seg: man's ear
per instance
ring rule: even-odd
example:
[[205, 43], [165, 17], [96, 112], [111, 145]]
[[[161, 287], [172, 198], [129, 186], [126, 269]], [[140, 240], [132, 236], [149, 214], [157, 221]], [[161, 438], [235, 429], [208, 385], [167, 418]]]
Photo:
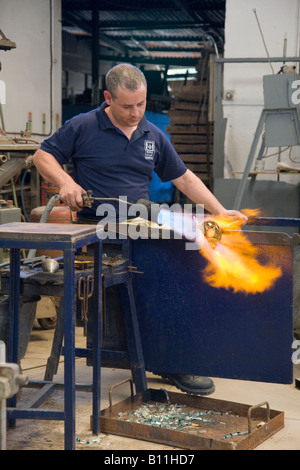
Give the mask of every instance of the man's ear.
[[106, 90], [104, 90], [104, 96], [105, 100], [108, 105], [111, 105], [111, 102], [112, 98], [110, 93]]

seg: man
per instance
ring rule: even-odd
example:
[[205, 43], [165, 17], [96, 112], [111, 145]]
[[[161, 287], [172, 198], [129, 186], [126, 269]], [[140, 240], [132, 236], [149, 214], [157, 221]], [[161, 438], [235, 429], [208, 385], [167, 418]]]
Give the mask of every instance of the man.
[[[78, 211], [78, 218], [85, 222], [99, 220], [97, 216], [97, 201], [92, 208], [83, 207], [83, 194], [92, 189], [94, 197], [107, 198], [119, 198], [125, 195], [129, 203], [135, 203], [139, 199], [149, 199], [149, 184], [154, 169], [163, 181], [172, 181], [179, 190], [196, 203], [204, 205], [205, 209], [212, 214], [224, 214], [241, 218], [244, 224], [248, 219], [239, 212], [226, 210], [196, 175], [188, 170], [162, 131], [148, 121], [144, 115], [146, 108], [147, 85], [145, 77], [139, 69], [129, 64], [119, 64], [111, 69], [106, 76], [106, 89], [104, 93], [105, 102], [97, 109], [70, 119], [48, 139], [44, 141], [33, 157], [33, 161], [39, 172], [45, 180], [56, 185], [59, 189], [60, 197], [72, 211]], [[179, 388], [187, 392], [206, 396], [214, 391], [214, 385], [211, 378], [185, 375], [167, 375], [168, 379]], [[74, 166], [75, 180], [61, 168], [66, 163], [71, 159]]]

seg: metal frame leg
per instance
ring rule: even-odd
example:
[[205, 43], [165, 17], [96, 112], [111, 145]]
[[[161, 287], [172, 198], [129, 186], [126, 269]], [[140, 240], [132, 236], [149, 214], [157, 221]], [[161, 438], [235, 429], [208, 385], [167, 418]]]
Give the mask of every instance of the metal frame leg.
[[[258, 154], [256, 161], [257, 162], [262, 160], [264, 151], [265, 151], [265, 140], [263, 135], [261, 146], [259, 151]], [[253, 189], [254, 185], [254, 184], [256, 180], [256, 175], [253, 175], [250, 180], [249, 187], [249, 191], [250, 195]]]
[[131, 277], [125, 283], [120, 285], [120, 294], [122, 302], [122, 310], [124, 317], [124, 321], [126, 332], [129, 359], [133, 378], [137, 392], [141, 392], [147, 390], [147, 383], [145, 371], [145, 367], [141, 341], [137, 316]]
[[75, 279], [74, 264], [75, 254], [73, 249], [66, 249], [64, 252], [64, 349], [65, 353], [64, 374], [64, 400], [65, 422], [65, 450], [75, 450], [75, 385], [75, 305], [74, 301], [75, 297]]
[[8, 362], [18, 363], [19, 359], [19, 324], [20, 302], [20, 249], [10, 249], [10, 255], [11, 273], [9, 281], [9, 320], [8, 339], [7, 358]]
[[263, 128], [266, 118], [266, 112], [267, 111], [263, 110], [260, 117], [259, 121], [251, 147], [245, 169], [241, 180], [239, 186], [233, 206], [233, 209], [239, 210], [241, 205], [247, 183], [247, 179], [251, 169], [260, 136], [261, 136]]
[[[93, 407], [92, 430], [93, 434], [99, 434], [100, 430], [100, 411], [101, 389], [101, 311], [102, 303], [101, 299], [102, 293], [102, 282], [100, 269], [102, 257], [102, 244], [96, 243], [94, 250], [94, 289], [90, 311], [91, 315], [94, 315], [93, 324], [93, 344], [92, 348], [93, 354]], [[64, 311], [66, 304], [62, 298], [60, 305], [54, 337], [52, 347], [51, 354], [48, 360], [44, 380], [47, 381], [52, 381], [53, 377], [57, 372], [59, 360], [62, 350], [63, 337], [67, 335], [69, 338], [69, 330], [66, 331], [64, 325]], [[69, 348], [67, 352], [66, 340], [65, 339], [64, 355], [69, 354]], [[71, 309], [68, 307], [68, 313]], [[75, 311], [74, 316], [75, 319]]]
[[[8, 333], [7, 362], [18, 364], [19, 362], [19, 324], [20, 302], [20, 249], [14, 249], [16, 248], [10, 250], [10, 261], [11, 271], [9, 281], [9, 314]], [[17, 396], [15, 395], [7, 401], [8, 407], [16, 408], [17, 402]], [[9, 426], [13, 428], [16, 426], [16, 419], [9, 419]]]
[[61, 298], [57, 318], [52, 346], [50, 357], [48, 359], [45, 373], [44, 378], [45, 381], [53, 381], [53, 376], [57, 373], [60, 355], [61, 355], [64, 332], [64, 317], [63, 298]]
[[102, 244], [98, 243], [94, 245], [94, 291], [92, 303], [92, 311], [94, 314], [93, 349], [93, 404], [92, 427], [92, 432], [96, 435], [100, 433], [100, 412], [101, 390], [101, 340], [102, 296], [102, 252]]

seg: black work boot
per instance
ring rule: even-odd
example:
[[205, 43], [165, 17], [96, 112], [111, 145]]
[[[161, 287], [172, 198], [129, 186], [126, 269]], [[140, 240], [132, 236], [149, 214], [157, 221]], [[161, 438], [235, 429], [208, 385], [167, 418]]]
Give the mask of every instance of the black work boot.
[[190, 394], [203, 396], [211, 394], [215, 391], [215, 387], [213, 382], [210, 378], [206, 377], [199, 376], [193, 375], [168, 374], [164, 374], [156, 373], [163, 378], [168, 380], [172, 385], [174, 385], [182, 391]]

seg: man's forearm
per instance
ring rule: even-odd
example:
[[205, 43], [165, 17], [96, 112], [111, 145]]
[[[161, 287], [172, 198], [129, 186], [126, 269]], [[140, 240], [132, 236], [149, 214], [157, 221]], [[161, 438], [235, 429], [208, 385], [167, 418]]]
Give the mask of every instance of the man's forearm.
[[33, 162], [41, 176], [45, 179], [44, 180], [60, 188], [64, 185], [67, 180], [71, 178], [63, 169], [54, 157], [50, 154], [39, 149], [33, 156]]
[[214, 215], [225, 213], [226, 209], [222, 205], [205, 185], [198, 177], [189, 170], [181, 177], [177, 179], [173, 180], [173, 182], [178, 189], [193, 201], [198, 204], [204, 205], [205, 209], [209, 212]]
[[41, 176], [48, 182], [52, 183], [59, 188], [59, 193], [62, 200], [71, 210], [76, 211], [81, 209], [83, 204], [82, 199], [82, 195], [86, 192], [83, 188], [75, 182], [71, 176], [63, 170], [63, 169], [54, 157], [50, 154], [40, 149], [33, 155], [33, 162]]

